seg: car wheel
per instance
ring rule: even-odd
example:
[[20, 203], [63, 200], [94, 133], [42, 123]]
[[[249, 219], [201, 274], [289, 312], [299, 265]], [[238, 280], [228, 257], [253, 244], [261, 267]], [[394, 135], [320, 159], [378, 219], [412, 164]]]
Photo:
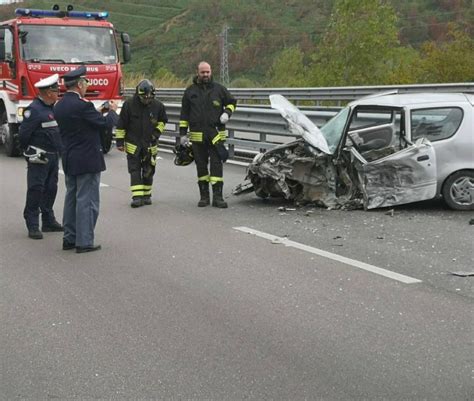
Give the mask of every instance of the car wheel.
[[444, 200], [451, 209], [458, 210], [474, 210], [474, 171], [462, 170], [464, 171], [459, 171], [451, 175], [444, 183], [442, 193]]
[[5, 110], [1, 116], [0, 128], [2, 140], [5, 148], [6, 154], [11, 157], [18, 156], [20, 155], [20, 147], [17, 133], [18, 131], [18, 124], [9, 124], [7, 118], [7, 114]]

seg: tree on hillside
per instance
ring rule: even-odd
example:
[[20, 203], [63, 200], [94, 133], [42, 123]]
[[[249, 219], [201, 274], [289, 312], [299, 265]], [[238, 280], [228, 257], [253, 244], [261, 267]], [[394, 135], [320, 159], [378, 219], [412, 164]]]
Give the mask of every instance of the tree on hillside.
[[421, 52], [422, 58], [422, 75], [419, 81], [430, 83], [455, 82], [470, 82], [474, 81], [474, 39], [466, 32], [462, 30], [456, 24], [450, 24], [447, 36], [447, 41], [439, 43], [434, 41], [423, 44]]
[[388, 71], [391, 67], [394, 50], [399, 47], [397, 25], [397, 16], [391, 5], [385, 0], [336, 0], [330, 22], [322, 42], [313, 58], [312, 75], [312, 84], [316, 86], [338, 86], [380, 84], [385, 83]]
[[308, 85], [307, 73], [307, 69], [304, 65], [303, 57], [305, 57], [299, 47], [292, 47], [282, 51], [276, 58], [270, 70], [267, 86], [272, 87], [302, 87]]

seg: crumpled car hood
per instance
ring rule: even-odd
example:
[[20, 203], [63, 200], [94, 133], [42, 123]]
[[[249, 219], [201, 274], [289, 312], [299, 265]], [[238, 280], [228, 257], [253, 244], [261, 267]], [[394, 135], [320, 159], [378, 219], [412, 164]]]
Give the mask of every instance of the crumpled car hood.
[[271, 105], [271, 107], [279, 111], [283, 118], [287, 120], [290, 132], [295, 135], [300, 136], [309, 144], [327, 154], [331, 154], [327, 141], [317, 126], [295, 106], [284, 97], [281, 95], [275, 94], [269, 96]]

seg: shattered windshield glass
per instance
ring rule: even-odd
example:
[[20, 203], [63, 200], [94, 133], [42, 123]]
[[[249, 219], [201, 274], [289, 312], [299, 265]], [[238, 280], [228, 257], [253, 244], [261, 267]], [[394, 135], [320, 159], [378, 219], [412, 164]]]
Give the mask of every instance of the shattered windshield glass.
[[21, 25], [19, 35], [20, 37], [21, 55], [23, 59], [30, 62], [69, 63], [106, 64], [113, 64], [117, 63], [117, 52], [113, 30], [109, 28], [80, 26]]
[[344, 131], [344, 128], [350, 112], [350, 108], [345, 108], [342, 110], [322, 127], [320, 129], [326, 139], [330, 152], [334, 153], [340, 141]]

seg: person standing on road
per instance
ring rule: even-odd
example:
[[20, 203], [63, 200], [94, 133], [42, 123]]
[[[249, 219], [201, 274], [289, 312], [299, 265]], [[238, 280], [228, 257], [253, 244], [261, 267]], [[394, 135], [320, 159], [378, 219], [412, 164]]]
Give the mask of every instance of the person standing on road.
[[153, 178], [155, 172], [158, 140], [163, 131], [168, 120], [164, 104], [155, 98], [155, 89], [152, 82], [146, 79], [137, 84], [135, 96], [131, 99], [127, 100], [123, 105], [116, 131], [116, 146], [119, 151], [126, 151], [127, 157], [128, 171], [130, 175], [132, 197], [131, 208], [152, 204], [151, 198]]
[[99, 195], [100, 175], [106, 168], [101, 142], [101, 138], [103, 131], [115, 125], [118, 119], [116, 112], [117, 105], [112, 99], [109, 103], [109, 108], [107, 116], [96, 110], [93, 103], [84, 98], [89, 82], [86, 76], [86, 67], [82, 66], [62, 76], [64, 81], [67, 91], [59, 102], [54, 106], [54, 112], [59, 125], [63, 145], [62, 158], [63, 169], [65, 174], [66, 188], [63, 222], [64, 226], [63, 249], [66, 250], [76, 248], [77, 253], [89, 252], [98, 250], [102, 246], [94, 244], [94, 230], [99, 213], [100, 199]]
[[227, 208], [227, 204], [223, 198], [223, 163], [227, 160], [228, 154], [223, 144], [226, 138], [225, 126], [236, 107], [236, 101], [225, 87], [213, 81], [210, 63], [203, 61], [197, 66], [197, 74], [193, 80], [193, 84], [188, 87], [183, 95], [179, 127], [181, 145], [185, 145], [190, 141], [192, 145], [193, 153], [196, 164], [200, 197], [197, 207], [204, 207], [210, 205], [209, 183], [211, 183], [213, 194], [212, 206], [220, 208]]
[[[25, 110], [23, 114], [23, 120], [19, 130], [19, 138], [21, 147], [24, 151], [24, 155], [27, 162], [27, 188], [26, 203], [23, 214], [25, 219], [29, 238], [36, 239], [43, 239], [43, 232], [56, 232], [63, 231], [62, 225], [58, 223], [54, 215], [53, 206], [56, 198], [58, 178], [59, 154], [61, 150], [61, 140], [58, 126], [53, 113], [53, 105], [57, 101], [59, 89], [58, 82], [58, 73], [37, 82], [34, 86], [39, 89], [39, 94]], [[42, 232], [39, 227], [39, 215], [41, 211]]]

